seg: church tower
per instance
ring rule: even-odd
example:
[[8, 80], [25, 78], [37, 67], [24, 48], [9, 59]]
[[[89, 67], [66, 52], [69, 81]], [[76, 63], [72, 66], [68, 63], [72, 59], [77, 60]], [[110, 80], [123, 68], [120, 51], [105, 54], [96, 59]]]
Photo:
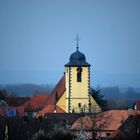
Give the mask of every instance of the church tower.
[[75, 52], [70, 56], [70, 61], [65, 65], [65, 69], [66, 87], [66, 108], [67, 106], [66, 112], [71, 113], [89, 112], [90, 110], [90, 66], [91, 66], [90, 64], [86, 62], [86, 58], [84, 54], [83, 53], [79, 51], [78, 40], [77, 43], [77, 48]]
[[85, 56], [79, 49], [78, 40], [79, 40], [77, 35], [77, 45], [76, 50], [75, 52], [71, 54], [69, 62], [65, 65], [65, 73], [58, 83], [57, 83], [55, 87], [50, 94], [46, 103], [46, 107], [39, 112], [38, 115], [39, 116], [43, 116], [47, 113], [53, 113], [51, 112], [58, 113], [80, 113], [82, 112], [87, 113], [92, 112], [90, 113], [100, 112], [101, 110], [100, 106], [97, 103], [90, 93], [90, 67], [91, 65], [86, 61], [86, 57]]

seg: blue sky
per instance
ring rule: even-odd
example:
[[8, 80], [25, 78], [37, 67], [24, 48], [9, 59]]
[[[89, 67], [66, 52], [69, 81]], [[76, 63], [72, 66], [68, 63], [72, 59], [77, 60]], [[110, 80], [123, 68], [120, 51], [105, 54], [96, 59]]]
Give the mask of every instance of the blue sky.
[[75, 41], [76, 33], [79, 32], [80, 40], [79, 45], [81, 50], [86, 56], [87, 61], [92, 65], [91, 70], [91, 82], [93, 87], [98, 85], [105, 86], [114, 86], [118, 85], [123, 87], [126, 86], [132, 86], [136, 87], [140, 86], [140, 7], [140, 0], [11, 0], [0, 0], [0, 84], [31, 83], [39, 84], [56, 83], [64, 73], [64, 66], [69, 60], [69, 55], [75, 51], [76, 43]]

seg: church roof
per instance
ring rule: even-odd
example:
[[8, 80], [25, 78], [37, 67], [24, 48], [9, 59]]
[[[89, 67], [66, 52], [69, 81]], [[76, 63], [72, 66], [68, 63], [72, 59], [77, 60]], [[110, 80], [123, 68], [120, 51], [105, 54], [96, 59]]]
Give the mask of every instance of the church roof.
[[44, 114], [51, 113], [64, 113], [66, 112], [59, 107], [60, 106], [54, 105], [48, 105], [40, 111], [39, 112], [37, 115], [37, 117], [41, 116], [43, 117], [46, 115]]
[[76, 66], [81, 67], [79, 66], [85, 67], [89, 66], [87, 67], [92, 66], [90, 64], [86, 62], [86, 58], [84, 54], [83, 53], [79, 51], [78, 46], [77, 49], [74, 53], [72, 53], [70, 57], [70, 61], [64, 66], [68, 67], [66, 66], [70, 67], [68, 66], [72, 67]]
[[65, 86], [65, 74], [60, 80], [53, 90], [52, 90], [51, 94], [50, 94], [48, 99], [46, 103], [46, 105], [52, 105], [56, 104], [56, 93], [58, 98], [59, 99], [66, 89]]
[[65, 74], [60, 80], [51, 93], [46, 101], [45, 107], [37, 114], [37, 118], [39, 116], [43, 116], [47, 113], [54, 113], [54, 110], [56, 110], [56, 113], [65, 113], [65, 111], [56, 105], [56, 101], [57, 103], [56, 98], [56, 94], [58, 99], [58, 101], [61, 96], [62, 96], [66, 89], [65, 86]]

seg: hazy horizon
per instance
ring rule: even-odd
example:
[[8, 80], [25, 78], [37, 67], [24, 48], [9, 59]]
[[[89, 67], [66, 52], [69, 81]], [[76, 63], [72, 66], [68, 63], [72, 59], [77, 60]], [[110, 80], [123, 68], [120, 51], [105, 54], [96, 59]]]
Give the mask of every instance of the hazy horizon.
[[44, 84], [48, 84], [50, 83], [55, 85], [63, 75], [64, 71], [64, 66], [69, 60], [70, 55], [76, 50], [76, 43], [75, 41], [76, 33], [79, 32], [80, 41], [79, 43], [80, 51], [84, 53], [88, 62], [91, 64], [91, 86], [115, 86], [126, 87], [130, 86], [135, 87], [140, 87], [140, 15], [140, 1], [138, 0], [133, 1], [129, 0], [109, 0], [105, 1], [101, 0], [98, 1], [76, 0], [67, 1], [63, 0], [56, 1], [36, 0], [26, 0], [22, 1], [16, 0], [0, 1], [0, 20], [1, 18], [0, 27], [0, 84], [16, 84], [21, 83]]

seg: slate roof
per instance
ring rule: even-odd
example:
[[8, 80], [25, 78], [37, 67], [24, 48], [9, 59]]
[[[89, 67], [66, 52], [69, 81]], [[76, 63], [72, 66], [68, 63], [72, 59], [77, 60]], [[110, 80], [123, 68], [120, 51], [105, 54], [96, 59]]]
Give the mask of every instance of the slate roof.
[[64, 66], [68, 67], [66, 66], [71, 67], [78, 66], [78, 67], [82, 66], [82, 67], [86, 66], [90, 66], [90, 64], [86, 62], [86, 58], [84, 54], [77, 49], [74, 53], [71, 54], [69, 62]]

